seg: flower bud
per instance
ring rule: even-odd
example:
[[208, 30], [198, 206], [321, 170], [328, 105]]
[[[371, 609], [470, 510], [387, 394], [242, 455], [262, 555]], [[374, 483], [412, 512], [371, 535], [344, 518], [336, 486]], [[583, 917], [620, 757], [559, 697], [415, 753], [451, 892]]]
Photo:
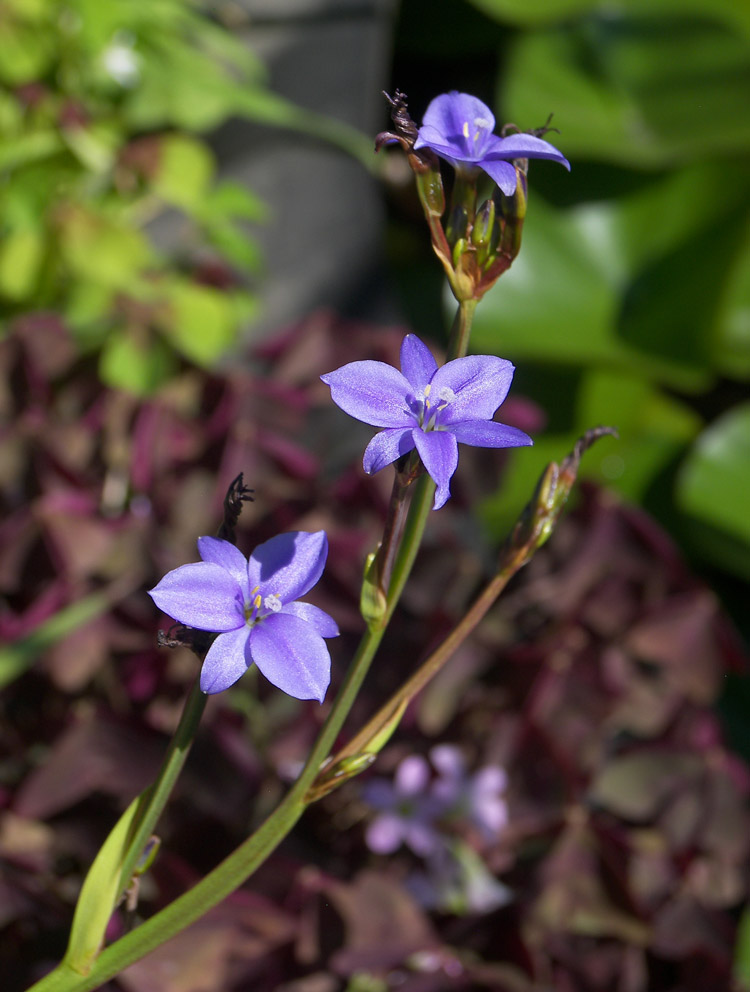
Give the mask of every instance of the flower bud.
[[528, 160], [516, 160], [514, 164], [516, 169], [517, 182], [515, 191], [511, 196], [499, 193], [499, 209], [503, 222], [498, 248], [499, 252], [514, 259], [520, 250], [523, 225], [527, 209], [528, 191], [527, 174]]
[[465, 207], [461, 205], [457, 205], [452, 208], [448, 222], [445, 231], [449, 245], [456, 246], [459, 241], [467, 238], [469, 227], [469, 216]]
[[495, 223], [496, 211], [493, 199], [489, 199], [482, 204], [477, 212], [471, 234], [471, 241], [476, 250], [477, 265], [483, 267], [493, 249], [493, 240], [495, 236]]

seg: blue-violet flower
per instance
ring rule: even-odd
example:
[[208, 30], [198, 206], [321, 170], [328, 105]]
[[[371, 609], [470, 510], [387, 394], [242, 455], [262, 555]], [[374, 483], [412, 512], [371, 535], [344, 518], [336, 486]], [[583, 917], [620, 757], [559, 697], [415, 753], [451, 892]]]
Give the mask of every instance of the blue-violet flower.
[[503, 193], [509, 196], [515, 193], [517, 178], [513, 160], [533, 158], [555, 160], [569, 170], [569, 162], [552, 144], [533, 134], [521, 132], [502, 137], [493, 134], [495, 119], [491, 111], [482, 101], [468, 94], [452, 91], [432, 99], [426, 111], [413, 149], [429, 148], [459, 171], [474, 174], [480, 168], [498, 185]]
[[449, 484], [458, 464], [458, 442], [484, 447], [502, 448], [531, 445], [532, 439], [519, 429], [493, 421], [492, 417], [507, 395], [515, 367], [508, 361], [492, 356], [472, 356], [456, 359], [439, 368], [429, 349], [417, 336], [410, 334], [403, 339], [400, 353], [401, 371], [380, 361], [360, 361], [351, 363], [320, 377], [330, 387], [333, 402], [355, 419], [384, 429], [374, 437], [365, 450], [363, 464], [366, 472], [371, 475], [416, 448], [425, 468], [437, 485], [433, 509], [439, 509], [450, 496]]
[[425, 758], [420, 755], [410, 755], [402, 760], [397, 768], [392, 782], [383, 778], [374, 778], [366, 783], [363, 790], [363, 796], [366, 802], [379, 812], [369, 825], [365, 835], [367, 845], [374, 853], [387, 854], [395, 852], [403, 843], [419, 856], [427, 856], [439, 848], [442, 843], [433, 823], [441, 812], [441, 806], [429, 794], [430, 767]]
[[178, 622], [202, 630], [218, 633], [204, 660], [199, 684], [204, 693], [217, 693], [233, 685], [254, 662], [266, 678], [285, 693], [300, 699], [323, 699], [330, 680], [330, 656], [323, 638], [337, 636], [340, 631], [332, 618], [316, 606], [296, 601], [315, 585], [323, 572], [328, 550], [326, 533], [288, 532], [257, 546], [248, 560], [231, 542], [203, 536], [197, 542], [202, 562], [187, 564], [169, 572], [149, 593], [158, 607]]

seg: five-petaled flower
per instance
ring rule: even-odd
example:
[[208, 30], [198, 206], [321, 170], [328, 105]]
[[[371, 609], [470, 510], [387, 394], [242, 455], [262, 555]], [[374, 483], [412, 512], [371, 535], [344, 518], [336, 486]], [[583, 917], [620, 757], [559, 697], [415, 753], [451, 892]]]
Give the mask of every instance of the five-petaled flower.
[[401, 371], [380, 361], [360, 361], [351, 363], [320, 377], [330, 387], [333, 401], [350, 416], [373, 426], [385, 428], [372, 439], [364, 452], [364, 470], [371, 475], [416, 448], [425, 468], [437, 485], [433, 509], [439, 509], [450, 496], [449, 484], [458, 463], [457, 441], [481, 447], [501, 448], [531, 445], [532, 441], [522, 430], [493, 421], [492, 417], [507, 395], [515, 368], [510, 362], [493, 356], [472, 356], [456, 359], [439, 368], [430, 351], [418, 337], [409, 333], [400, 346]]
[[513, 160], [534, 158], [554, 160], [570, 170], [569, 162], [552, 144], [533, 134], [520, 132], [501, 137], [494, 134], [495, 119], [489, 108], [475, 96], [452, 91], [432, 99], [426, 111], [413, 149], [429, 148], [459, 171], [475, 174], [478, 169], [483, 170], [500, 188], [503, 193], [510, 196], [515, 192], [517, 179]]
[[219, 633], [205, 657], [199, 684], [204, 693], [217, 693], [234, 684], [254, 662], [269, 681], [293, 697], [322, 701], [330, 680], [330, 654], [323, 638], [338, 636], [338, 626], [328, 614], [313, 605], [296, 601], [315, 585], [323, 572], [328, 550], [326, 533], [289, 532], [275, 537], [256, 547], [248, 560], [231, 542], [203, 536], [197, 541], [202, 562], [187, 564], [169, 572], [149, 594], [160, 609], [177, 621], [197, 629]]

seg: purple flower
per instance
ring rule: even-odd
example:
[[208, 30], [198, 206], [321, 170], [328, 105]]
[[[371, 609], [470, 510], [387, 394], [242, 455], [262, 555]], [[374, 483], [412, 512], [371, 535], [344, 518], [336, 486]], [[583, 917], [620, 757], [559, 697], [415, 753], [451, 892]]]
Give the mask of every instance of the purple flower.
[[328, 551], [326, 533], [286, 532], [256, 547], [248, 561], [232, 543], [210, 537], [200, 537], [198, 547], [202, 562], [184, 565], [168, 573], [150, 593], [157, 606], [178, 622], [219, 635], [208, 650], [201, 672], [200, 685], [204, 693], [217, 693], [233, 685], [254, 662], [268, 680], [283, 691], [299, 699], [323, 699], [330, 680], [330, 656], [323, 638], [339, 635], [337, 625], [329, 615], [313, 605], [296, 601], [314, 586], [322, 574]]
[[432, 99], [425, 114], [413, 149], [429, 148], [458, 170], [471, 173], [480, 168], [498, 185], [504, 194], [511, 195], [515, 192], [517, 179], [513, 160], [534, 158], [555, 160], [570, 170], [569, 162], [552, 144], [533, 134], [520, 132], [501, 137], [494, 134], [495, 120], [489, 108], [477, 98], [467, 94], [452, 91]]
[[507, 787], [507, 776], [504, 770], [498, 766], [484, 766], [471, 775], [467, 775], [465, 761], [459, 749], [451, 744], [433, 746], [430, 752], [430, 759], [439, 776], [433, 784], [432, 790], [434, 797], [444, 804], [450, 816], [468, 819], [480, 832], [486, 841], [494, 841], [508, 820], [508, 808], [503, 795]]
[[433, 509], [439, 509], [450, 496], [449, 482], [458, 465], [458, 441], [476, 446], [500, 448], [531, 445], [532, 441], [522, 430], [493, 421], [492, 417], [507, 395], [515, 368], [510, 362], [493, 356], [473, 356], [456, 359], [439, 368], [432, 354], [418, 337], [409, 333], [400, 346], [401, 371], [379, 361], [357, 361], [320, 377], [330, 387], [333, 401], [348, 414], [361, 421], [384, 429], [373, 438], [364, 452], [364, 470], [371, 475], [416, 448], [424, 466], [437, 485]]
[[416, 854], [423, 856], [433, 853], [442, 843], [433, 825], [442, 808], [428, 793], [430, 770], [428, 763], [421, 755], [411, 755], [401, 761], [396, 770], [393, 782], [380, 778], [371, 779], [363, 788], [363, 797], [372, 807], [380, 811], [367, 828], [365, 839], [368, 846], [373, 852], [383, 854], [393, 853], [404, 843]]

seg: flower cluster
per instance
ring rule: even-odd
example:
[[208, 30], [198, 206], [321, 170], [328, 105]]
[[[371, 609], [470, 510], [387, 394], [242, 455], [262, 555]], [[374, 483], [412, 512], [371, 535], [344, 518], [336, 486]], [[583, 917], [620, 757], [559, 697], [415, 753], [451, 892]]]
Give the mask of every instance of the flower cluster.
[[330, 387], [333, 402], [355, 419], [383, 429], [367, 446], [364, 456], [364, 470], [371, 475], [416, 448], [425, 468], [437, 485], [433, 509], [441, 508], [450, 496], [450, 482], [458, 463], [458, 442], [484, 447], [502, 448], [531, 445], [533, 441], [522, 430], [493, 421], [493, 415], [507, 396], [515, 370], [511, 362], [492, 356], [473, 356], [456, 359], [439, 368], [430, 351], [418, 337], [409, 333], [401, 345], [401, 371], [379, 361], [355, 361], [321, 377]]
[[[480, 300], [509, 267], [519, 251], [527, 201], [527, 175], [529, 159], [547, 159], [571, 168], [563, 154], [541, 136], [551, 129], [546, 126], [530, 131], [522, 132], [507, 124], [499, 135], [494, 134], [495, 119], [490, 109], [476, 97], [455, 91], [439, 95], [429, 105], [419, 129], [409, 115], [405, 95], [397, 90], [391, 102], [394, 130], [381, 133], [376, 140], [376, 149], [396, 141], [401, 145], [416, 176], [418, 192], [430, 230], [433, 249], [441, 262], [455, 297], [458, 301]], [[456, 170], [451, 197], [447, 210], [439, 159], [446, 161]], [[494, 186], [485, 199], [479, 200], [481, 174], [490, 178]]]
[[330, 680], [330, 656], [323, 638], [338, 636], [338, 626], [328, 614], [311, 604], [297, 601], [317, 583], [324, 568], [328, 549], [326, 533], [292, 532], [280, 535], [258, 546], [247, 560], [231, 542], [202, 536], [197, 543], [202, 562], [184, 565], [168, 573], [149, 594], [159, 608], [178, 622], [200, 630], [218, 633], [205, 658], [199, 683], [204, 693], [217, 693], [233, 685], [254, 662], [269, 681], [293, 697], [322, 701]]
[[[373, 852], [386, 854], [395, 852], [403, 843], [420, 856], [433, 854], [443, 846], [440, 825], [460, 820], [473, 827], [483, 841], [488, 843], [497, 838], [508, 820], [507, 805], [503, 795], [507, 786], [507, 774], [499, 766], [484, 766], [471, 775], [467, 774], [465, 760], [460, 750], [452, 745], [437, 745], [429, 751], [430, 761], [420, 755], [412, 755], [400, 761], [392, 781], [382, 778], [372, 778], [363, 788], [363, 798], [377, 813], [366, 831], [366, 843]], [[431, 766], [437, 774], [433, 776]]]
[[505, 904], [511, 897], [510, 891], [490, 873], [477, 850], [461, 838], [456, 828], [464, 827], [472, 831], [479, 847], [495, 842], [509, 819], [504, 795], [507, 783], [506, 771], [496, 766], [486, 766], [469, 775], [461, 751], [453, 745], [437, 745], [430, 750], [429, 761], [420, 755], [412, 755], [400, 761], [392, 781], [376, 777], [364, 785], [363, 798], [376, 812], [365, 833], [366, 845], [376, 854], [392, 854], [403, 844], [424, 861], [424, 870], [415, 870], [405, 881], [413, 896], [424, 906], [451, 912], [486, 912]]

